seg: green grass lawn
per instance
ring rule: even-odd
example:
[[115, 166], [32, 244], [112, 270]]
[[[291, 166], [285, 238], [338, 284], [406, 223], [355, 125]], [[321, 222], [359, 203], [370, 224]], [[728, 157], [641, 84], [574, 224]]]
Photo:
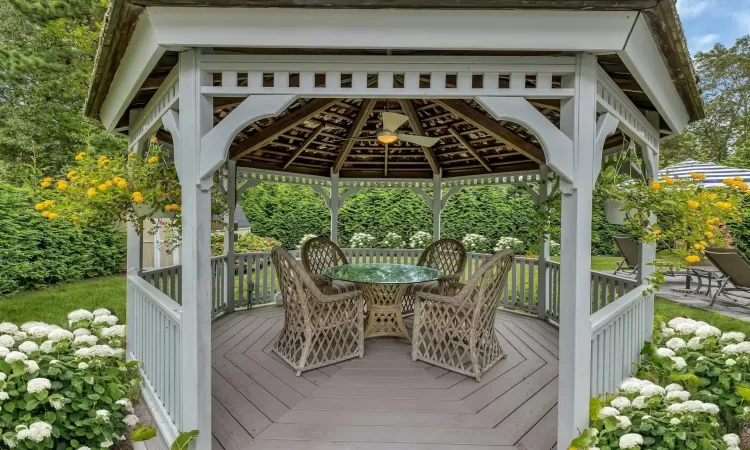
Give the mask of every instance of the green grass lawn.
[[7, 321], [19, 324], [28, 321], [40, 321], [67, 327], [67, 314], [71, 311], [81, 308], [91, 310], [99, 308], [107, 308], [120, 318], [120, 323], [125, 323], [126, 301], [126, 285], [124, 276], [111, 276], [91, 279], [79, 282], [70, 283], [39, 290], [23, 292], [0, 299], [0, 322]]
[[655, 302], [655, 313], [663, 318], [667, 322], [673, 318], [678, 317], [684, 317], [708, 323], [724, 331], [741, 331], [750, 336], [750, 322], [732, 318], [710, 311], [685, 305], [658, 297]]

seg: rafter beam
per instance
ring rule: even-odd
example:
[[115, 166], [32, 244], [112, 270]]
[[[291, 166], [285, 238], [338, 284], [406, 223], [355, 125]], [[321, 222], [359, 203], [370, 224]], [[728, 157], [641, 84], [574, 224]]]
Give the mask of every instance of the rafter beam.
[[333, 173], [338, 175], [348, 155], [355, 143], [354, 138], [358, 136], [361, 132], [376, 103], [376, 101], [372, 99], [365, 99], [363, 102], [352, 125], [347, 134], [346, 138], [336, 159], [333, 168]]
[[523, 139], [507, 128], [473, 108], [461, 100], [451, 100], [445, 99], [434, 101], [446, 109], [451, 111], [473, 125], [485, 131], [496, 139], [539, 164], [545, 163], [545, 155], [542, 149]]
[[[421, 121], [413, 105], [410, 100], [399, 100], [399, 103], [405, 114], [409, 119], [409, 124], [415, 134], [424, 136], [425, 134]], [[431, 147], [422, 146], [421, 148], [432, 169], [433, 174], [438, 174], [440, 170], [439, 162], [434, 152]]]
[[454, 138], [464, 147], [488, 172], [492, 172], [492, 168], [487, 162], [461, 135], [457, 130], [453, 128], [449, 128], [449, 131]]
[[313, 117], [338, 102], [338, 99], [329, 99], [316, 99], [263, 129], [230, 151], [230, 159], [238, 159], [262, 147], [293, 128], [298, 124]]
[[326, 127], [321, 124], [317, 129], [313, 131], [311, 135], [306, 139], [283, 166], [282, 169], [286, 169], [297, 157], [301, 155], [301, 154], [319, 135]]

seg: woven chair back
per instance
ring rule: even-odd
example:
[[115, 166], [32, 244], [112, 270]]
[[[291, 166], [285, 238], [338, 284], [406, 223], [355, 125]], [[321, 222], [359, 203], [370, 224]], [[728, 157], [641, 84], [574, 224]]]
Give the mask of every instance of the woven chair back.
[[303, 267], [311, 273], [317, 274], [321, 274], [324, 269], [349, 263], [341, 248], [325, 236], [320, 236], [306, 241], [303, 245], [301, 251], [301, 256]]
[[417, 265], [432, 268], [438, 270], [445, 275], [462, 275], [464, 271], [467, 259], [467, 253], [466, 249], [461, 242], [453, 239], [442, 239], [433, 243], [427, 247], [420, 257]]
[[472, 327], [483, 333], [492, 333], [496, 313], [500, 300], [502, 290], [506, 284], [508, 275], [514, 263], [515, 256], [511, 250], [502, 250], [492, 255], [489, 259], [485, 261], [469, 280], [457, 296], [464, 298], [463, 304], [469, 309], [473, 310]]
[[285, 310], [285, 320], [289, 324], [303, 329], [309, 325], [311, 305], [309, 293], [313, 290], [318, 290], [315, 284], [296, 259], [286, 250], [277, 246], [272, 249], [271, 255], [278, 281], [278, 286], [282, 297]]

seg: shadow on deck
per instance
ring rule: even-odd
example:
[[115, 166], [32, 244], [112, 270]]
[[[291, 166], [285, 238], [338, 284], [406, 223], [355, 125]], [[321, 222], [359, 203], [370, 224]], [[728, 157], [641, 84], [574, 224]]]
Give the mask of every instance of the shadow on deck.
[[212, 394], [213, 450], [267, 449], [344, 450], [472, 450], [507, 449], [548, 450], [556, 447], [558, 376], [558, 329], [538, 319], [499, 311], [495, 322], [498, 335], [507, 357], [485, 374], [480, 382], [422, 362], [412, 362], [409, 343], [395, 338], [373, 338], [365, 342], [365, 357], [306, 372], [300, 377], [269, 350], [283, 325], [283, 307], [272, 306], [237, 312], [214, 321], [212, 332]]

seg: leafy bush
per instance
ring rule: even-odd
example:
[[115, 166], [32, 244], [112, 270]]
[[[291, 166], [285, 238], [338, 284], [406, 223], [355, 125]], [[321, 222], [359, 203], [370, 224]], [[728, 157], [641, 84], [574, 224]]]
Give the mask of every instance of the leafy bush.
[[5, 447], [22, 450], [108, 448], [125, 439], [128, 429], [138, 424], [138, 419], [133, 413], [132, 403], [137, 397], [140, 385], [137, 361], [124, 361], [125, 326], [116, 324], [118, 319], [106, 310], [87, 311], [77, 310], [69, 314], [69, 329], [37, 322], [29, 322], [19, 327], [7, 322], [0, 325], [0, 397], [3, 412], [0, 416], [0, 433]]
[[418, 231], [410, 238], [409, 243], [409, 248], [420, 249], [424, 249], [428, 247], [432, 243], [433, 237], [430, 233], [422, 231]]
[[305, 234], [300, 240], [299, 244], [297, 248], [300, 250], [305, 243], [305, 242], [309, 240], [317, 237], [317, 235], [313, 234]]
[[[234, 249], [235, 253], [264, 252], [270, 252], [273, 247], [280, 244], [279, 242], [271, 238], [263, 237], [250, 233], [244, 233], [238, 235], [235, 242]], [[215, 233], [212, 236], [212, 255], [217, 256], [224, 254], [224, 238], [223, 234]]]
[[406, 247], [406, 242], [404, 241], [402, 236], [392, 232], [389, 232], [381, 242], [381, 247], [385, 248], [394, 249], [398, 249]]
[[561, 249], [561, 245], [557, 242], [553, 240], [550, 240], [550, 255], [553, 256], [559, 256], [560, 254]]
[[489, 253], [490, 248], [490, 244], [488, 239], [484, 236], [478, 234], [470, 233], [464, 236], [461, 240], [462, 243], [468, 252], [481, 253]]
[[125, 262], [125, 234], [111, 227], [102, 228], [76, 227], [69, 222], [43, 218], [33, 210], [34, 200], [24, 190], [0, 183], [0, 295], [54, 283], [78, 280], [85, 278], [116, 273], [122, 270]]
[[522, 254], [525, 249], [524, 243], [519, 239], [512, 237], [501, 237], [497, 242], [494, 248], [494, 251], [506, 250], [512, 250], [516, 254]]
[[355, 233], [352, 237], [350, 243], [350, 248], [374, 248], [376, 243], [376, 238], [368, 233]]

